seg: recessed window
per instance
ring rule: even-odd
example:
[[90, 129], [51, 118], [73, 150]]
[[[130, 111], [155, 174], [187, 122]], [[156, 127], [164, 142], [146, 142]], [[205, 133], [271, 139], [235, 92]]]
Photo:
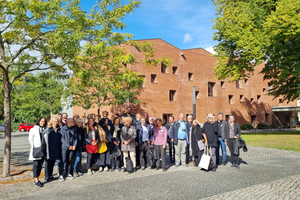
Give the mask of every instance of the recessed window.
[[178, 67], [173, 67], [173, 68], [172, 72], [173, 70], [173, 75], [177, 75], [177, 71]]
[[250, 104], [252, 104], [254, 99], [255, 98], [250, 98]]
[[269, 122], [268, 121], [269, 114], [267, 113], [265, 113], [265, 122]]
[[195, 91], [195, 95], [196, 99], [198, 99], [199, 93], [199, 91]]
[[145, 86], [145, 76], [144, 75], [140, 75], [140, 76], [143, 80], [143, 82], [141, 86], [143, 89]]
[[280, 106], [283, 102], [282, 99], [279, 99], [279, 104]]
[[261, 95], [257, 95], [257, 102], [259, 105], [260, 101]]
[[123, 62], [122, 63], [125, 68], [127, 68], [127, 64]]
[[224, 83], [226, 82], [222, 81], [220, 82], [221, 88], [224, 88]]
[[208, 96], [213, 97], [214, 95], [214, 87], [215, 83], [211, 82], [208, 82]]
[[242, 95], [240, 95], [240, 97], [239, 101], [242, 102], [244, 101], [244, 96]]
[[248, 79], [245, 79], [245, 85], [248, 85]]
[[230, 95], [228, 96], [229, 100], [229, 104], [233, 104], [232, 99], [233, 99], [233, 95]]
[[266, 88], [263, 88], [263, 92], [267, 91], [266, 90]]
[[157, 75], [153, 74], [151, 74], [151, 83], [156, 83], [156, 81]]
[[165, 66], [162, 62], [161, 64], [161, 73], [166, 73], [166, 64]]
[[236, 88], [241, 88], [240, 85], [240, 79], [238, 80], [236, 80]]
[[268, 86], [268, 90], [270, 91], [272, 89], [271, 84], [269, 81]]
[[192, 81], [193, 73], [188, 73], [188, 80], [191, 81]]
[[175, 101], [175, 98], [176, 90], [170, 90], [169, 93], [169, 100], [171, 101]]

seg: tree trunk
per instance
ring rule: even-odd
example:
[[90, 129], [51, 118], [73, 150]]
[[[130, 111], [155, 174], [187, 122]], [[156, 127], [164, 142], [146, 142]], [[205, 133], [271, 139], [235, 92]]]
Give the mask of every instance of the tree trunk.
[[5, 135], [4, 154], [3, 165], [3, 169], [2, 173], [3, 177], [9, 177], [10, 175], [10, 168], [11, 148], [11, 101], [10, 97], [11, 93], [11, 87], [9, 81], [8, 72], [3, 70], [3, 74], [4, 82], [3, 86], [4, 104], [4, 110], [5, 130]]
[[97, 112], [98, 118], [98, 123], [100, 119], [100, 105], [98, 103], [98, 108]]

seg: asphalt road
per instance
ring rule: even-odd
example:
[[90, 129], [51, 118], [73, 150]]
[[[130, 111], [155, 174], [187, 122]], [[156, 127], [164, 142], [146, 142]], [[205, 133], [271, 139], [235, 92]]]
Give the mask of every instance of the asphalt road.
[[[248, 147], [249, 151], [246, 153], [241, 153], [241, 169], [231, 168], [229, 164], [219, 167], [216, 172], [207, 172], [191, 165], [188, 167], [179, 167], [169, 166], [169, 169], [165, 172], [147, 169], [145, 171], [139, 170], [137, 173], [129, 174], [121, 172], [98, 172], [93, 175], [84, 175], [73, 180], [67, 180], [63, 182], [55, 181], [45, 184], [43, 188], [35, 188], [32, 182], [19, 183], [14, 185], [10, 185], [0, 186], [0, 199], [70, 199], [74, 200], [79, 199], [300, 199], [300, 153], [298, 152], [254, 147]], [[27, 162], [29, 146], [26, 133], [18, 133], [14, 135], [12, 142], [13, 146], [12, 151], [14, 155], [19, 155], [18, 159], [13, 158], [14, 161]], [[0, 139], [0, 146], [3, 146], [3, 139]], [[2, 158], [2, 151], [0, 155]]]

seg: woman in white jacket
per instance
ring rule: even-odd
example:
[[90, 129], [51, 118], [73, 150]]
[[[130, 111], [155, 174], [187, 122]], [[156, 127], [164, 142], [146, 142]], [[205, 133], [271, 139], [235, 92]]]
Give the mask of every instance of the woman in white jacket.
[[28, 159], [33, 161], [33, 169], [34, 183], [36, 187], [43, 187], [43, 184], [39, 181], [39, 177], [41, 172], [44, 159], [44, 157], [38, 158], [34, 158], [33, 155], [33, 147], [37, 148], [42, 146], [42, 140], [44, 133], [44, 132], [46, 129], [47, 122], [45, 118], [43, 117], [42, 117], [38, 119], [35, 126], [30, 130], [29, 135], [29, 142], [31, 146], [29, 157], [30, 158]]

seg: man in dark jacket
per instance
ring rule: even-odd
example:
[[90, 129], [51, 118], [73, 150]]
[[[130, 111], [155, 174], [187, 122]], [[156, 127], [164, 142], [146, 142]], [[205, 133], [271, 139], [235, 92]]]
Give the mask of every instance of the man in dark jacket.
[[138, 131], [138, 141], [139, 145], [140, 159], [141, 168], [143, 171], [146, 167], [146, 161], [149, 168], [151, 167], [150, 156], [150, 144], [152, 140], [153, 134], [152, 130], [150, 126], [151, 125], [146, 124], [146, 120], [145, 117], [142, 117], [141, 120], [140, 128], [136, 131]]
[[216, 161], [218, 165], [219, 163], [219, 148], [221, 145], [222, 153], [222, 165], [226, 165], [227, 161], [227, 155], [225, 141], [225, 128], [228, 123], [225, 119], [224, 121], [223, 118], [224, 116], [222, 112], [219, 112], [218, 115], [218, 120], [216, 122], [218, 125], [219, 130], [218, 133], [218, 137], [219, 143], [217, 148], [216, 149]]
[[165, 126], [168, 131], [167, 141], [169, 149], [169, 153], [170, 161], [171, 163], [175, 163], [175, 147], [173, 143], [171, 142], [170, 133], [171, 135], [171, 130], [173, 126], [174, 122], [174, 117], [172, 116], [169, 117], [169, 122], [165, 124]]
[[74, 151], [76, 150], [77, 142], [77, 135], [76, 130], [74, 126], [75, 123], [73, 118], [68, 118], [66, 122], [67, 122], [66, 126], [62, 127], [61, 134], [62, 134], [61, 138], [62, 146], [62, 158], [64, 169], [64, 173], [65, 178], [67, 176], [68, 179], [74, 179], [74, 178], [70, 173], [70, 165]]
[[190, 125], [189, 124], [187, 121], [184, 121], [184, 116], [182, 112], [179, 116], [179, 120], [175, 122], [171, 131], [170, 137], [175, 146], [175, 167], [177, 167], [181, 164], [180, 163], [184, 166], [188, 167], [188, 165], [186, 163], [186, 147], [189, 142], [188, 140], [189, 138]]

